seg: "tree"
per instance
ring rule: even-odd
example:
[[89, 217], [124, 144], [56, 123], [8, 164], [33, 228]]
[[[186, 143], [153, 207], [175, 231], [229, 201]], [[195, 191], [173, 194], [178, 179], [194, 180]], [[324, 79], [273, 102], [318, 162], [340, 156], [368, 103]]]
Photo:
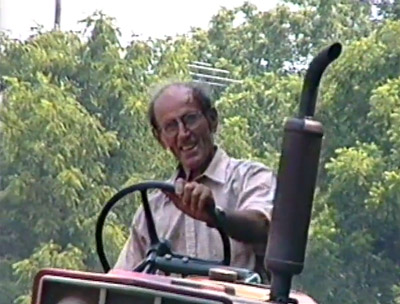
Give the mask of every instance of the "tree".
[[[147, 105], [152, 91], [165, 81], [190, 79], [187, 64], [195, 60], [204, 61], [231, 71], [232, 77], [244, 81], [213, 93], [222, 120], [218, 141], [233, 156], [256, 159], [277, 170], [284, 119], [296, 115], [304, 70], [311, 57], [333, 40], [344, 42], [344, 53], [327, 71], [322, 82], [316, 117], [324, 124], [325, 136], [306, 267], [295, 283], [322, 303], [352, 303], [356, 302], [399, 303], [400, 262], [397, 254], [400, 248], [399, 192], [400, 110], [399, 23], [383, 13], [378, 21], [371, 13], [374, 3], [350, 1], [305, 1], [286, 1], [270, 12], [261, 12], [249, 2], [233, 10], [222, 9], [213, 17], [208, 30], [194, 29], [185, 35], [161, 39], [133, 40], [128, 47], [119, 44], [119, 32], [111, 19], [99, 12], [85, 19], [85, 30], [82, 34], [57, 31], [44, 32], [40, 30], [25, 41], [15, 41], [1, 36], [0, 63], [4, 96], [0, 109], [0, 274], [0, 303], [27, 303], [33, 275], [42, 267], [62, 267], [74, 269], [101, 270], [94, 249], [94, 225], [101, 206], [114, 193], [125, 185], [148, 179], [164, 179], [176, 167], [173, 159], [152, 137], [147, 120]], [[135, 198], [124, 201], [110, 216], [105, 229], [106, 252], [113, 262], [127, 235], [129, 225], [138, 202]]]

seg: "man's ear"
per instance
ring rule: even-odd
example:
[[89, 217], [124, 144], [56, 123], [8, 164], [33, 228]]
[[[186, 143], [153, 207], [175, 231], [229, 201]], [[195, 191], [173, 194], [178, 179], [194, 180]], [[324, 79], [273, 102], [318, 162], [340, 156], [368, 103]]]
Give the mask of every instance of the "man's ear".
[[218, 113], [216, 109], [215, 108], [211, 108], [213, 109], [210, 109], [208, 115], [208, 119], [211, 131], [214, 133], [216, 133], [218, 125]]
[[157, 129], [153, 128], [152, 127], [152, 131], [153, 135], [157, 140], [161, 146], [165, 149], [167, 149], [168, 148], [162, 139], [160, 133]]

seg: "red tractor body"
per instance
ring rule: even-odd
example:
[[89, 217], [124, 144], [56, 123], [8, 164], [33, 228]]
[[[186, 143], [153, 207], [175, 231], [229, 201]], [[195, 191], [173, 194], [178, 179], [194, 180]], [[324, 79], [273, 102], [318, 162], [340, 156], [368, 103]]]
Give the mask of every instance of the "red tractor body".
[[[256, 285], [216, 280], [205, 277], [178, 278], [159, 275], [117, 270], [113, 270], [106, 274], [64, 270], [58, 269], [44, 269], [39, 272], [35, 279], [33, 291], [32, 304], [109, 304], [113, 303], [124, 304], [177, 303], [196, 303], [213, 304], [222, 303], [226, 304], [241, 303], [255, 304], [260, 303], [269, 303], [270, 290], [268, 285]], [[292, 290], [290, 296], [300, 304], [317, 304], [313, 299], [302, 293]]]

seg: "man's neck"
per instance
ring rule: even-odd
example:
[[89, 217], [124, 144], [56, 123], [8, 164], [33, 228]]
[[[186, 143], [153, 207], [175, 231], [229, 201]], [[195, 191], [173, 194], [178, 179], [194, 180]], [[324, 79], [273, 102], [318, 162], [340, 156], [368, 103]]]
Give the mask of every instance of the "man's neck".
[[201, 166], [196, 170], [192, 170], [184, 168], [183, 169], [185, 176], [185, 180], [188, 181], [193, 181], [204, 173], [210, 164], [216, 152], [217, 148], [215, 146], [214, 148], [202, 166]]

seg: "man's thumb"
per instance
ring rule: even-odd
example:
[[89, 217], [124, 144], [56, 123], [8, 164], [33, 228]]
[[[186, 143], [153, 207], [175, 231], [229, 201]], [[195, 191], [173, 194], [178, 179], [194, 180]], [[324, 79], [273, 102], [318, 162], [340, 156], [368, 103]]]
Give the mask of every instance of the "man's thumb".
[[174, 187], [175, 185], [175, 193], [178, 197], [179, 196], [183, 195], [185, 183], [184, 179], [180, 178], [178, 178], [175, 182]]
[[163, 191], [163, 192], [171, 201], [175, 203], [179, 202], [180, 199], [179, 198], [175, 193], [167, 192], [168, 191]]

